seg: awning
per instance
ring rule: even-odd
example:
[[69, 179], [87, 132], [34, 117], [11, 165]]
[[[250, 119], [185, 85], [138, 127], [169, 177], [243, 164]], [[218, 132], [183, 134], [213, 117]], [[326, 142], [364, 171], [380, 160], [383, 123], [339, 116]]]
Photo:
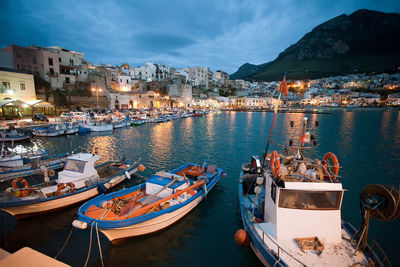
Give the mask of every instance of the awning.
[[33, 107], [37, 107], [41, 108], [46, 107], [52, 107], [54, 106], [50, 103], [43, 100], [28, 100], [30, 101], [26, 101], [26, 105], [27, 104]]
[[5, 100], [0, 100], [0, 107], [4, 107], [19, 106], [26, 105], [26, 103], [17, 99], [9, 99]]

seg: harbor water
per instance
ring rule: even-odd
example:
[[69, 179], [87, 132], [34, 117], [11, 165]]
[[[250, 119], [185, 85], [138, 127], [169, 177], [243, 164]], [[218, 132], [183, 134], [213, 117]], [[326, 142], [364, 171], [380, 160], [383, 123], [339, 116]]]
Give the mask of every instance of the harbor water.
[[[96, 148], [103, 161], [125, 157], [134, 161], [140, 158], [140, 162], [147, 167], [146, 171], [119, 186], [115, 190], [141, 183], [157, 171], [173, 169], [187, 162], [214, 164], [224, 169], [228, 175], [220, 180], [202, 203], [179, 222], [158, 233], [126, 240], [116, 245], [111, 245], [103, 235], [99, 233], [103, 259], [106, 266], [257, 266], [261, 264], [250, 248], [239, 248], [234, 241], [234, 232], [242, 227], [238, 204], [238, 181], [242, 163], [249, 161], [252, 155], [263, 155], [274, 113], [248, 112], [220, 112], [197, 118], [186, 118], [158, 124], [148, 124], [107, 132], [49, 138], [34, 138], [31, 142], [16, 148], [44, 148], [53, 153], [70, 152], [93, 152]], [[280, 149], [276, 143], [287, 144], [287, 135], [298, 139], [290, 126], [290, 120], [299, 124], [306, 115], [310, 120], [310, 124], [317, 119], [320, 123], [316, 137], [318, 144], [312, 156], [321, 158], [325, 153], [330, 151], [336, 154], [339, 160], [341, 181], [346, 189], [342, 207], [342, 218], [358, 228], [361, 222], [359, 196], [365, 186], [371, 183], [398, 185], [400, 181], [400, 112], [395, 110], [373, 109], [337, 109], [328, 114], [304, 114], [278, 113], [273, 135], [274, 142], [269, 150]], [[4, 212], [0, 212], [0, 247], [12, 252], [28, 245], [53, 258], [65, 242], [71, 229], [71, 223], [76, 216], [79, 205], [67, 209], [18, 221]], [[383, 248], [394, 266], [400, 265], [399, 240], [400, 221], [386, 222], [371, 220], [369, 239], [376, 239]], [[74, 229], [69, 240], [58, 259], [73, 266], [83, 266], [87, 257], [90, 243], [90, 229], [82, 230]], [[101, 266], [96, 234], [94, 229], [89, 266]]]

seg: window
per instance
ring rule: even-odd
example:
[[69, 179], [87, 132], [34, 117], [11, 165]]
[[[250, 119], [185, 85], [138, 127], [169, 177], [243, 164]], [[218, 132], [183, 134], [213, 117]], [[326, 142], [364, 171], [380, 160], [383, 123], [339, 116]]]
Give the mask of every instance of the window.
[[84, 169], [85, 163], [84, 161], [75, 160], [71, 159], [68, 159], [67, 164], [66, 162], [65, 170], [77, 172], [83, 173]]
[[298, 209], [309, 210], [338, 210], [340, 207], [342, 195], [342, 191], [301, 191], [297, 190], [281, 189], [279, 197], [279, 207], [282, 208]]
[[2, 82], [2, 89], [10, 89], [10, 82]]
[[130, 83], [129, 82], [128, 78], [126, 81], [126, 84]]
[[53, 66], [53, 58], [48, 58], [48, 62], [50, 66]]
[[20, 83], [20, 88], [21, 90], [25, 90], [25, 84], [24, 83]]
[[65, 78], [65, 83], [70, 84], [70, 78], [68, 77]]
[[33, 58], [33, 64], [36, 64], [36, 56], [33, 56], [32, 60]]
[[58, 58], [58, 59], [60, 63], [62, 62], [61, 57]]
[[71, 58], [69, 61], [71, 62], [69, 63], [71, 67], [72, 66], [74, 65], [74, 62]]
[[54, 69], [53, 68], [49, 68], [49, 73], [50, 75], [54, 75]]

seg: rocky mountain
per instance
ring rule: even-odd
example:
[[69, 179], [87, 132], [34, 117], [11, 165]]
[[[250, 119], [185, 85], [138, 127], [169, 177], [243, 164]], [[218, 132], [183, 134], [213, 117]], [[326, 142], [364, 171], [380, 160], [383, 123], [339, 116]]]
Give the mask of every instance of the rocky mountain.
[[302, 37], [299, 41], [282, 52], [274, 61], [260, 65], [254, 65], [247, 63], [240, 67], [238, 71], [231, 76], [234, 79], [259, 80], [269, 81], [282, 79], [282, 75], [286, 70], [288, 79], [296, 79], [317, 78], [351, 73], [392, 71], [400, 68], [400, 14], [372, 11], [363, 9], [348, 15], [343, 14], [317, 26], [313, 30]]

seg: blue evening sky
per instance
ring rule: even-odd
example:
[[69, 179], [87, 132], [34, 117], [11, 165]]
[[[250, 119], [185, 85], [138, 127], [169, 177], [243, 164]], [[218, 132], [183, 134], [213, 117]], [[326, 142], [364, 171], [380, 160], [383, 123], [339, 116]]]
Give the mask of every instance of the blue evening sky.
[[218, 0], [200, 0], [196, 1], [186, 0], [115, 0], [103, 1], [73, 0], [69, 1], [23, 0], [0, 0], [0, 48], [13, 44], [28, 46], [32, 44], [43, 46], [59, 45], [67, 49], [85, 53], [85, 58], [95, 64], [103, 63], [116, 65], [124, 62], [137, 66], [149, 61], [165, 64], [175, 67], [209, 66], [213, 71], [221, 69], [231, 74], [240, 66], [245, 63], [261, 64], [275, 59], [281, 52], [319, 24], [341, 14], [349, 14], [361, 8], [371, 9], [386, 12], [400, 13], [400, 0], [326, 0], [322, 1], [310, 0], [250, 0], [240, 1]]

